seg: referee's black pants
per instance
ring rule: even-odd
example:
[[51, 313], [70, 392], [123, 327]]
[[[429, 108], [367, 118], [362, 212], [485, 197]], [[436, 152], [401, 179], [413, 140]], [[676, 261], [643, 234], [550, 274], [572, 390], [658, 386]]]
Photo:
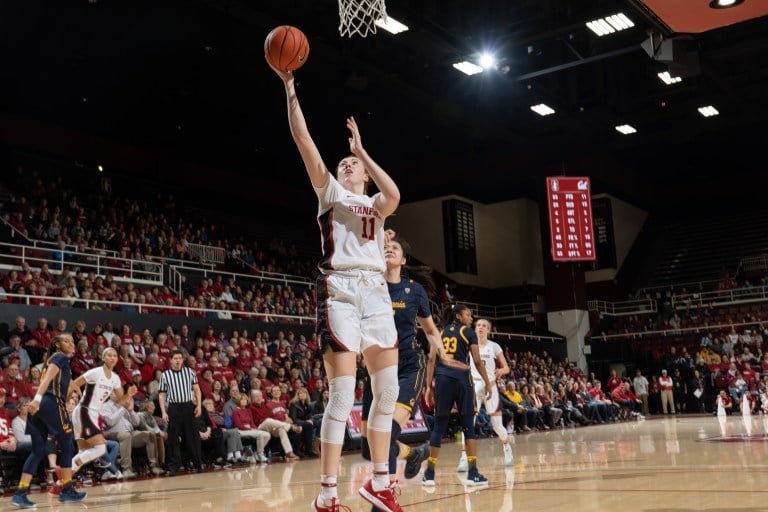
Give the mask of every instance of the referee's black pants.
[[190, 458], [197, 470], [201, 470], [201, 442], [194, 412], [195, 406], [192, 402], [172, 403], [167, 406], [169, 422], [167, 430], [168, 434], [166, 449], [168, 468], [171, 474], [178, 474], [182, 462], [181, 451], [181, 438], [183, 438], [186, 446], [186, 456]]

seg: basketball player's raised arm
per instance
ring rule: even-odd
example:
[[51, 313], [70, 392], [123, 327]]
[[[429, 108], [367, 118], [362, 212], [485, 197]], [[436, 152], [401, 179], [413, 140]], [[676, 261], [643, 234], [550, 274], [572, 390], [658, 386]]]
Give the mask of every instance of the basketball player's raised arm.
[[359, 130], [354, 117], [349, 117], [346, 124], [350, 132], [349, 145], [350, 143], [350, 152], [359, 158], [362, 162], [370, 177], [378, 188], [380, 193], [377, 197], [375, 206], [377, 211], [384, 217], [391, 215], [396, 209], [400, 201], [400, 193], [399, 189], [392, 178], [374, 161], [363, 147]]
[[294, 77], [292, 72], [284, 72], [270, 65], [274, 72], [283, 80], [286, 94], [289, 128], [294, 141], [304, 162], [310, 180], [314, 188], [322, 188], [327, 184], [329, 177], [328, 171], [315, 144], [310, 135], [296, 94]]

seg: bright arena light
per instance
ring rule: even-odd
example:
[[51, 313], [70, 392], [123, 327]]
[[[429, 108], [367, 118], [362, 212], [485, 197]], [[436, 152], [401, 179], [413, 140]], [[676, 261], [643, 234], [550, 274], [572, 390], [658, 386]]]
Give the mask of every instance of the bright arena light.
[[482, 68], [487, 69], [496, 67], [496, 59], [492, 54], [488, 53], [483, 53], [480, 57], [479, 64]]

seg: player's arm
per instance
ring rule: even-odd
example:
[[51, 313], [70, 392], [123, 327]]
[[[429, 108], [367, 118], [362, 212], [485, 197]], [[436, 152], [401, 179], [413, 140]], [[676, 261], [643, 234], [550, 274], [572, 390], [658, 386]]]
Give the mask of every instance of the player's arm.
[[70, 382], [70, 385], [67, 394], [67, 400], [69, 400], [74, 396], [79, 398], [80, 394], [80, 390], [86, 382], [84, 375], [81, 375], [74, 380]]
[[137, 386], [132, 384], [128, 388], [127, 393], [123, 391], [122, 387], [115, 388], [113, 391], [114, 399], [116, 403], [121, 406], [125, 406], [129, 401], [130, 399], [134, 397], [137, 392]]
[[485, 366], [482, 361], [480, 354], [478, 345], [474, 344], [470, 344], [469, 346], [472, 359], [485, 384], [486, 395], [490, 397], [491, 389], [491, 384], [486, 371]]
[[316, 188], [324, 188], [328, 182], [329, 173], [313, 140], [310, 135], [296, 92], [293, 73], [279, 70], [269, 65], [284, 82], [287, 104], [288, 118], [291, 134], [303, 160], [312, 185]]
[[360, 159], [372, 180], [379, 190], [375, 203], [376, 210], [384, 217], [388, 216], [394, 212], [399, 204], [400, 200], [400, 192], [397, 186], [390, 176], [374, 161], [363, 147], [359, 130], [354, 117], [349, 117], [346, 122], [347, 127], [350, 131], [350, 136], [349, 141], [351, 153]]
[[509, 374], [510, 370], [505, 357], [503, 351], [500, 351], [496, 359], [498, 363], [498, 365], [494, 372], [496, 380], [506, 375]]

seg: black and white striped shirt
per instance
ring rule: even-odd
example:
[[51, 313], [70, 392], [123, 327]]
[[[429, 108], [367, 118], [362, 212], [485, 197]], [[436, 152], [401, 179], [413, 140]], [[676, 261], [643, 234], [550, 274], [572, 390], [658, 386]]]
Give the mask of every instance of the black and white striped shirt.
[[195, 371], [188, 367], [184, 367], [178, 371], [170, 369], [163, 371], [157, 391], [167, 393], [167, 401], [169, 404], [178, 403], [185, 403], [192, 402], [193, 398], [193, 385], [198, 384], [197, 376]]

